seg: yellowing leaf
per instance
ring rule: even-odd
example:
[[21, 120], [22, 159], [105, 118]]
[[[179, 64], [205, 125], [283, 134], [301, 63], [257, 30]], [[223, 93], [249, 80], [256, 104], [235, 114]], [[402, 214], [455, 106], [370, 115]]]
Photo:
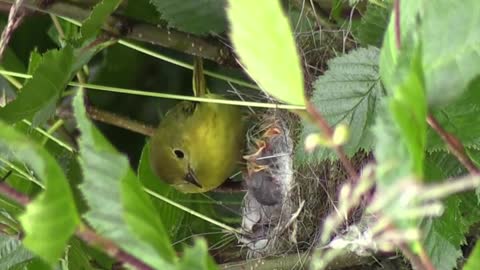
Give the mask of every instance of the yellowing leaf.
[[295, 43], [289, 23], [288, 18], [284, 15], [279, 1], [235, 0], [229, 0], [228, 15], [231, 26], [231, 38], [235, 49], [248, 74], [255, 80], [264, 91], [283, 101], [297, 105], [304, 105], [303, 76]]

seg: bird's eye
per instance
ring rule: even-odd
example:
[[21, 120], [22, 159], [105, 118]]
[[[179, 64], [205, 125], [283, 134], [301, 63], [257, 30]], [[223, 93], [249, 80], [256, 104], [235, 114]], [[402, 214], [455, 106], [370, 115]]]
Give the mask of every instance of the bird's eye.
[[180, 159], [183, 159], [185, 155], [183, 151], [176, 149], [173, 151], [176, 157]]

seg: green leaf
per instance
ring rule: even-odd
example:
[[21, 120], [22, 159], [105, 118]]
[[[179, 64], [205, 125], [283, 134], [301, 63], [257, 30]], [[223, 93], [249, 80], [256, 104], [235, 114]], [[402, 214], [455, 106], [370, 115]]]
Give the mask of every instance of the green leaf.
[[199, 269], [200, 270], [213, 270], [218, 269], [214, 262], [208, 254], [208, 247], [206, 241], [202, 239], [196, 239], [193, 247], [189, 247], [184, 250], [184, 254], [180, 262], [178, 269], [181, 270]]
[[356, 36], [362, 46], [372, 45], [377, 47], [381, 47], [384, 35], [388, 24], [388, 20], [391, 8], [390, 4], [386, 7], [382, 7], [369, 1], [366, 12], [362, 17], [360, 25], [355, 29]]
[[[458, 258], [462, 256], [461, 245], [465, 243], [465, 236], [472, 225], [480, 221], [480, 211], [478, 208], [478, 200], [473, 192], [468, 192], [449, 197], [444, 203], [445, 211], [441, 217], [428, 219], [423, 222], [422, 229], [426, 235], [424, 245], [428, 255], [437, 269], [444, 270], [449, 270], [454, 268], [457, 264]], [[429, 182], [437, 181], [452, 177], [460, 176], [466, 174], [465, 170], [454, 156], [445, 152], [436, 152], [428, 155], [426, 161], [425, 177]]]
[[[140, 162], [138, 168], [138, 176], [142, 184], [147, 188], [157, 193], [174, 201], [185, 200], [191, 199], [192, 194], [181, 193], [171, 186], [163, 182], [159, 179], [155, 175], [151, 168], [150, 161], [150, 144], [147, 142], [142, 152]], [[164, 227], [173, 241], [178, 241], [184, 236], [180, 234], [182, 227], [178, 225], [187, 221], [186, 212], [163, 201], [157, 199], [153, 201], [156, 208], [158, 216], [161, 216]], [[181, 204], [189, 208], [190, 205]]]
[[104, 23], [112, 12], [113, 13], [122, 1], [120, 0], [103, 0], [97, 4], [93, 9], [89, 17], [83, 22], [80, 30], [81, 36], [83, 41], [86, 41], [96, 37], [101, 29]]
[[[471, 83], [467, 91], [458, 99], [446, 106], [432, 110], [432, 114], [444, 129], [458, 138], [466, 148], [471, 148], [480, 149], [480, 119], [478, 116], [480, 113], [480, 77]], [[428, 134], [428, 150], [430, 151], [447, 150], [447, 146], [437, 133], [433, 129], [429, 129]]]
[[[380, 189], [388, 187], [394, 182], [409, 176], [423, 177], [424, 159], [426, 143], [426, 125], [427, 107], [421, 63], [422, 63], [421, 46], [416, 27], [416, 20], [404, 15], [406, 13], [410, 16], [415, 16], [421, 9], [420, 1], [402, 4], [406, 1], [401, 1], [401, 11], [401, 49], [397, 47], [397, 42], [392, 15], [381, 52], [380, 65], [380, 74], [388, 94], [386, 104], [389, 115], [383, 117], [383, 124], [379, 122], [379, 127], [377, 136], [378, 142], [375, 153], [380, 166], [385, 168], [378, 176]], [[387, 143], [393, 144], [389, 147]], [[391, 148], [397, 149], [393, 152]]]
[[82, 243], [78, 238], [73, 238], [70, 242], [67, 250], [66, 251], [65, 260], [67, 264], [69, 270], [76, 270], [74, 269], [83, 270], [92, 270], [96, 269], [91, 264], [92, 259], [89, 255], [84, 243]]
[[[378, 62], [379, 50], [373, 47], [366, 49], [362, 48], [351, 52], [349, 54], [331, 59], [328, 63], [328, 70], [315, 81], [314, 86], [312, 101], [315, 106], [332, 126], [343, 123], [348, 125], [350, 138], [344, 148], [347, 155], [352, 156], [360, 149], [371, 150], [374, 140], [371, 131], [371, 127], [378, 109], [380, 100], [384, 95], [385, 91], [380, 81]], [[303, 148], [303, 141], [307, 135], [313, 132], [318, 132], [318, 127], [308, 121], [303, 121], [302, 140], [297, 149], [297, 158], [304, 162], [320, 162], [328, 158], [337, 158], [334, 152], [327, 148], [319, 148], [312, 154], [306, 154]]]
[[25, 246], [41, 257], [50, 264], [53, 264], [60, 256], [64, 249], [69, 238], [73, 234], [78, 223], [79, 219], [68, 182], [62, 170], [53, 157], [43, 148], [38, 145], [33, 143], [26, 137], [12, 128], [5, 124], [0, 122], [0, 149], [3, 156], [9, 156], [27, 164], [44, 183], [45, 190], [36, 197], [32, 202], [27, 205], [25, 213], [19, 218], [26, 235], [23, 241]]
[[113, 147], [101, 134], [88, 119], [86, 113], [83, 102], [83, 91], [79, 91], [74, 100], [74, 111], [81, 134], [79, 142], [80, 152], [80, 161], [84, 176], [84, 184], [82, 184], [81, 189], [90, 208], [85, 217], [94, 228], [101, 234], [117, 243], [121, 248], [144, 261], [152, 267], [160, 269], [172, 269], [175, 257], [170, 241], [161, 221], [155, 212], [154, 207], [130, 167], [127, 158], [116, 151]]
[[[397, 45], [394, 16], [390, 16], [390, 21], [388, 25], [387, 31], [385, 34], [381, 51], [380, 64], [380, 69], [382, 81], [387, 89], [387, 91], [391, 90], [390, 86], [395, 77], [396, 72], [398, 68], [398, 59], [400, 55]], [[424, 1], [400, 1], [400, 30], [401, 52], [404, 53], [406, 48], [414, 49], [416, 46], [419, 26], [417, 18], [422, 11]]]
[[462, 254], [460, 249], [460, 245], [464, 240], [464, 235], [467, 231], [467, 227], [459, 221], [462, 219], [460, 208], [460, 201], [457, 197], [453, 197], [446, 200], [444, 204], [445, 208], [445, 211], [441, 217], [433, 219], [429, 219], [422, 225], [423, 229], [427, 234], [424, 242], [424, 246], [432, 262], [437, 270], [451, 270], [456, 266], [457, 260]]
[[225, 0], [184, 0], [180, 2], [176, 0], [150, 0], [150, 1], [161, 15], [162, 19], [168, 21], [170, 27], [174, 27], [182, 31], [200, 35], [210, 34], [210, 32], [219, 33], [224, 32], [226, 28], [225, 9]]
[[22, 242], [15, 237], [6, 235], [0, 234], [0, 269], [10, 269], [15, 266], [29, 261], [33, 258], [33, 254], [30, 253], [22, 244]]
[[[0, 109], [0, 118], [9, 123], [13, 123], [26, 118], [30, 119], [39, 111], [58, 99], [60, 94], [65, 88], [71, 77], [71, 68], [73, 64], [73, 50], [69, 45], [59, 50], [51, 50], [44, 54], [42, 61], [38, 66], [33, 74], [33, 78], [29, 80], [22, 88], [20, 93], [15, 100], [11, 102], [4, 107]], [[45, 120], [51, 115], [42, 115], [42, 119], [36, 118], [41, 122]]]
[[475, 270], [480, 269], [480, 242], [477, 242], [465, 265], [464, 264], [463, 270]]
[[426, 142], [426, 132], [427, 128], [425, 120], [427, 116], [427, 107], [424, 87], [423, 82], [423, 75], [420, 67], [421, 59], [420, 52], [418, 49], [416, 53], [412, 51], [412, 55], [405, 54], [401, 56], [396, 75], [398, 82], [392, 86], [393, 97], [389, 99], [389, 107], [401, 135], [410, 155], [409, 159], [412, 164], [412, 173], [419, 177], [423, 176], [423, 171]]
[[275, 0], [271, 1], [243, 0], [242, 1], [230, 0], [229, 2], [228, 15], [231, 26], [231, 38], [235, 49], [248, 74], [258, 83], [263, 90], [282, 101], [297, 105], [305, 105], [304, 94], [303, 75], [297, 50], [288, 19], [284, 14], [279, 1]]
[[428, 94], [429, 103], [434, 105], [443, 104], [453, 100], [458, 97], [464, 92], [471, 81], [480, 74], [480, 33], [480, 6], [476, 0], [455, 1], [445, 0], [439, 0], [437, 1], [425, 1], [424, 14], [422, 18], [423, 67], [425, 75], [425, 81]]

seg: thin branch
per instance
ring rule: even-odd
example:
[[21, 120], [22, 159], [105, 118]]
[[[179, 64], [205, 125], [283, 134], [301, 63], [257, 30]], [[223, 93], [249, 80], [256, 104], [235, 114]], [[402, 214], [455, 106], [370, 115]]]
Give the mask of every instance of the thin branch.
[[[226, 46], [215, 40], [210, 40], [179, 31], [170, 30], [163, 26], [144, 23], [133, 22], [125, 18], [116, 16], [112, 16], [107, 19], [107, 22], [103, 29], [118, 37], [142, 41], [176, 50], [192, 55], [194, 55], [220, 63], [231, 62], [233, 63], [231, 50]], [[83, 8], [67, 2], [56, 1], [49, 5], [41, 5], [35, 0], [25, 0], [24, 7], [41, 12], [52, 14], [57, 16], [64, 17], [77, 21], [84, 21], [90, 14], [89, 10]], [[2, 2], [13, 4], [16, 0], [0, 0]]]
[[[145, 263], [133, 256], [119, 248], [116, 244], [109, 240], [99, 235], [85, 225], [82, 225], [76, 230], [75, 235], [82, 240], [92, 246], [98, 246], [109, 255], [119, 261], [127, 264], [132, 266], [137, 269], [142, 270], [155, 270], [147, 265]], [[31, 201], [29, 197], [17, 191], [7, 184], [3, 182], [0, 182], [0, 194], [6, 197], [20, 205], [25, 208]]]
[[155, 132], [155, 128], [133, 120], [127, 119], [129, 118], [119, 116], [110, 112], [102, 110], [88, 105], [87, 110], [88, 114], [92, 119], [108, 124], [129, 130], [138, 133], [142, 134], [149, 137], [153, 136]]
[[456, 137], [445, 130], [431, 113], [427, 117], [427, 122], [437, 133], [443, 140], [447, 145], [450, 150], [453, 154], [468, 171], [472, 174], [480, 174], [480, 170], [477, 168], [473, 162], [468, 156], [463, 145]]
[[[310, 101], [306, 101], [306, 110], [317, 124], [323, 132], [326, 137], [332, 140], [333, 136], [334, 130], [330, 127], [328, 123], [318, 110], [314, 106]], [[342, 146], [341, 145], [337, 145], [333, 147], [336, 153], [339, 158], [352, 181], [354, 183], [358, 180], [358, 175], [351, 162], [347, 157]]]
[[426, 265], [423, 262], [419, 256], [418, 256], [413, 252], [411, 250], [406, 244], [398, 244], [399, 248], [412, 265], [413, 269], [418, 270], [435, 270], [435, 268], [430, 268]]
[[394, 26], [395, 40], [397, 49], [400, 49], [401, 47], [401, 37], [400, 18], [400, 0], [395, 0], [394, 3]]

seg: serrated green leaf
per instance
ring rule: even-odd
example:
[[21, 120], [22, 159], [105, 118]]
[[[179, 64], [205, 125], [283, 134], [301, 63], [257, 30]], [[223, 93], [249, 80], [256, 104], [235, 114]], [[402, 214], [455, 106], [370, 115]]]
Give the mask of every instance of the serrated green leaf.
[[96, 37], [101, 29], [102, 26], [107, 19], [110, 15], [110, 14], [114, 12], [122, 1], [120, 0], [103, 0], [97, 4], [93, 9], [90, 15], [87, 19], [83, 21], [82, 26], [80, 30], [82, 40], [86, 41]]
[[67, 264], [67, 269], [72, 270], [92, 270], [97, 269], [92, 266], [91, 262], [92, 258], [89, 255], [87, 250], [82, 242], [76, 238], [72, 238], [70, 242], [68, 247], [65, 253], [65, 261]]
[[451, 270], [456, 266], [457, 260], [462, 254], [460, 249], [460, 245], [464, 240], [464, 234], [467, 230], [466, 226], [459, 221], [462, 219], [460, 209], [460, 202], [458, 198], [453, 197], [448, 199], [444, 203], [445, 207], [445, 211], [441, 217], [427, 220], [422, 227], [427, 234], [424, 242], [424, 246], [429, 257], [437, 270]]
[[184, 0], [180, 2], [176, 0], [150, 0], [164, 20], [168, 21], [169, 25], [182, 31], [200, 35], [204, 35], [211, 32], [218, 33], [224, 32], [227, 25], [225, 15], [225, 0]]
[[391, 4], [386, 7], [383, 7], [373, 3], [369, 2], [366, 12], [362, 17], [360, 25], [355, 29], [356, 36], [361, 45], [365, 46], [370, 45], [378, 47], [382, 47], [381, 46], [385, 32], [388, 25], [388, 20], [391, 8]]
[[[466, 148], [471, 148], [480, 149], [480, 119], [478, 116], [480, 113], [480, 77], [472, 82], [468, 90], [458, 99], [446, 106], [432, 110], [432, 113], [435, 118], [444, 129], [458, 138]], [[429, 129], [428, 134], [428, 144], [427, 149], [430, 151], [448, 150], [445, 143], [433, 129]]]
[[81, 189], [90, 208], [85, 217], [96, 231], [115, 242], [126, 251], [139, 258], [156, 269], [172, 269], [175, 257], [169, 238], [159, 218], [156, 214], [153, 206], [130, 167], [127, 158], [116, 151], [87, 118], [83, 102], [83, 91], [79, 91], [74, 100], [74, 112], [82, 135], [79, 140], [80, 152], [80, 162], [83, 170], [84, 180]]
[[246, 0], [239, 1], [233, 0], [229, 1], [228, 15], [231, 26], [231, 38], [235, 49], [248, 74], [258, 83], [263, 90], [282, 101], [297, 105], [305, 105], [304, 94], [303, 75], [297, 50], [288, 19], [284, 14], [279, 1], [268, 1]]
[[424, 15], [422, 17], [423, 67], [425, 75], [425, 80], [429, 103], [434, 105], [443, 104], [453, 100], [461, 95], [467, 88], [472, 79], [480, 74], [480, 36], [480, 6], [476, 0], [453, 1], [447, 0], [440, 0], [436, 1], [425, 1]]
[[181, 270], [199, 269], [200, 270], [214, 270], [218, 268], [208, 254], [208, 247], [206, 241], [202, 239], [196, 239], [193, 247], [188, 247], [184, 250], [184, 254], [180, 262], [178, 269]]
[[[149, 154], [151, 144], [147, 143], [142, 152], [140, 162], [138, 168], [138, 176], [142, 184], [147, 188], [174, 201], [187, 200], [191, 198], [192, 194], [181, 193], [171, 186], [163, 182], [157, 178], [151, 168]], [[186, 212], [165, 202], [157, 199], [153, 201], [157, 211], [158, 215], [162, 217], [162, 222], [171, 239], [174, 241], [180, 240], [183, 235], [178, 235], [182, 228], [178, 225], [186, 221]], [[187, 207], [190, 205], [181, 204]]]
[[[352, 156], [360, 149], [371, 150], [374, 140], [370, 130], [377, 112], [380, 100], [384, 95], [385, 91], [380, 81], [378, 62], [379, 58], [379, 50], [373, 47], [366, 49], [362, 48], [351, 52], [349, 54], [331, 59], [328, 63], [328, 70], [315, 81], [312, 100], [310, 100], [332, 126], [343, 123], [349, 126], [349, 140], [344, 148], [347, 155]], [[318, 132], [318, 127], [308, 121], [303, 121], [302, 140], [298, 145], [296, 158], [303, 162], [320, 162], [329, 158], [333, 159], [337, 158], [334, 152], [327, 148], [319, 148], [311, 154], [306, 154], [303, 149], [305, 136], [313, 132]]]
[[26, 235], [23, 241], [25, 246], [41, 257], [50, 264], [53, 264], [60, 256], [64, 249], [69, 238], [74, 232], [79, 220], [78, 214], [76, 209], [68, 182], [62, 170], [53, 157], [43, 148], [38, 145], [33, 143], [26, 137], [4, 123], [0, 123], [0, 149], [3, 156], [9, 156], [23, 162], [29, 166], [44, 183], [45, 190], [36, 197], [32, 202], [27, 205], [25, 213], [19, 218]]
[[15, 266], [26, 262], [32, 259], [35, 256], [29, 252], [22, 244], [22, 242], [15, 237], [6, 235], [0, 234], [0, 269], [10, 269]]
[[475, 270], [480, 269], [480, 242], [477, 242], [466, 263], [463, 268], [463, 270]]
[[[0, 118], [9, 123], [16, 122], [25, 118], [31, 118], [39, 111], [53, 102], [57, 100], [61, 92], [65, 88], [71, 77], [71, 70], [73, 63], [73, 50], [69, 45], [59, 50], [51, 50], [44, 54], [42, 61], [38, 66], [33, 74], [33, 76], [22, 88], [20, 93], [15, 100], [11, 102], [4, 107], [0, 109]], [[45, 114], [42, 118], [36, 120], [45, 120]]]
[[[436, 269], [445, 270], [453, 269], [457, 264], [458, 258], [462, 256], [461, 245], [465, 243], [465, 236], [468, 232], [470, 227], [480, 220], [480, 210], [477, 203], [478, 201], [473, 192], [468, 192], [449, 197], [444, 203], [445, 211], [442, 216], [425, 220], [422, 225], [422, 229], [426, 236], [424, 243], [427, 254], [432, 261]], [[438, 152], [427, 155], [425, 172], [427, 181], [432, 182], [466, 174], [465, 170], [454, 156], [445, 152]]]

